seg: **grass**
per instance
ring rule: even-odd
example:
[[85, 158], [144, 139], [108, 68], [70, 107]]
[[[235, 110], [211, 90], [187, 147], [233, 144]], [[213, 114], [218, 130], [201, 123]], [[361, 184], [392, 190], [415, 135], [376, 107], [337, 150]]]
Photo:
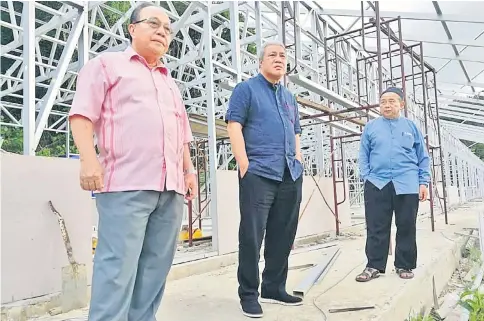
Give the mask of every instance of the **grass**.
[[415, 315], [413, 316], [409, 316], [406, 321], [435, 321], [431, 316]]
[[469, 311], [469, 321], [484, 321], [484, 293], [481, 293], [478, 288], [477, 290], [467, 290], [462, 293], [460, 297], [459, 305], [460, 305]]
[[478, 246], [474, 246], [469, 249], [469, 260], [477, 264], [477, 265], [481, 265], [482, 263], [482, 257], [481, 252]]

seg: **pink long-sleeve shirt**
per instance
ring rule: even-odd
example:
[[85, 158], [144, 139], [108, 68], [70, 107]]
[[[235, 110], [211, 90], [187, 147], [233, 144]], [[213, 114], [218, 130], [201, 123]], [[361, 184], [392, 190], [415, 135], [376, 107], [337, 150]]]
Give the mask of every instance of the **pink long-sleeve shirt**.
[[145, 59], [136, 53], [132, 47], [128, 47], [124, 52], [110, 52], [101, 54], [89, 61], [79, 72], [75, 94], [69, 116], [79, 115], [89, 119], [93, 122], [99, 153], [99, 159], [104, 170], [104, 192], [143, 190], [151, 190], [158, 191], [173, 190], [181, 194], [185, 193], [183, 169], [183, 157], [184, 145], [193, 140], [188, 118], [179, 89], [164, 66], [160, 65], [154, 68], [149, 67]]

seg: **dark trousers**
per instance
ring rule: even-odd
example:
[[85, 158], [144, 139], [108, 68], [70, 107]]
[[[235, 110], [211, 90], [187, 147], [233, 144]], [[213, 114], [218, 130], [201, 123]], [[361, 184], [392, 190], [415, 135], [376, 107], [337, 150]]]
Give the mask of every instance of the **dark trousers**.
[[394, 267], [399, 268], [408, 269], [412, 270], [416, 268], [417, 255], [416, 234], [416, 221], [419, 203], [418, 194], [406, 194], [396, 195], [392, 181], [380, 190], [370, 182], [366, 181], [364, 186], [365, 212], [367, 232], [366, 253], [368, 261], [367, 267], [378, 269], [383, 274], [386, 268], [389, 249], [393, 212], [395, 212], [395, 224], [397, 229]]
[[241, 300], [257, 300], [259, 284], [259, 267], [260, 251], [265, 231], [265, 248], [264, 252], [265, 266], [262, 277], [261, 295], [276, 295], [280, 293], [286, 293], [285, 289], [288, 270], [288, 258], [296, 235], [300, 205], [302, 196], [302, 176], [294, 182], [287, 170], [282, 182], [272, 180], [247, 172], [242, 179], [239, 178], [239, 197], [241, 218], [239, 229], [239, 264], [238, 268], [239, 296]]

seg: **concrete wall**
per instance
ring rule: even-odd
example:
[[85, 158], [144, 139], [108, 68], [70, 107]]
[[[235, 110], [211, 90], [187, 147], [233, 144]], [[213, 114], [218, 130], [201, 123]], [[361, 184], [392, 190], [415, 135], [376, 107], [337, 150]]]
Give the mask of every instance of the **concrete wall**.
[[0, 157], [1, 171], [1, 259], [2, 263], [1, 274], [1, 300], [2, 304], [24, 299], [60, 292], [62, 283], [61, 268], [69, 264], [57, 219], [48, 206], [48, 201], [51, 200], [56, 209], [63, 215], [70, 238], [76, 261], [87, 265], [90, 284], [92, 253], [91, 247], [92, 209], [90, 193], [80, 190], [78, 178], [79, 161], [70, 159], [34, 157], [1, 153]]
[[[217, 200], [218, 224], [219, 250], [220, 255], [234, 252], [238, 250], [238, 227], [240, 219], [239, 217], [238, 180], [236, 171], [231, 171], [219, 170], [217, 174], [218, 195]], [[301, 206], [299, 226], [296, 237], [301, 238], [316, 235], [320, 235], [327, 232], [335, 232], [336, 226], [334, 216], [325, 203], [312, 177], [306, 176], [303, 181], [303, 196]], [[324, 177], [319, 180], [318, 184], [326, 200], [334, 212], [333, 187], [332, 178]], [[338, 206], [339, 212], [339, 219], [341, 222], [341, 228], [347, 227], [351, 224], [350, 217], [348, 187], [346, 187], [346, 202]], [[92, 199], [92, 216], [94, 224], [97, 226], [97, 222], [98, 214], [95, 205], [95, 201]], [[342, 184], [338, 184], [339, 201], [343, 201], [343, 188]]]
[[[87, 264], [89, 282], [91, 277], [91, 246], [92, 226], [97, 224], [97, 214], [95, 203], [90, 194], [80, 189], [78, 179], [79, 162], [74, 159], [42, 158], [8, 154], [1, 154], [1, 215], [2, 303], [10, 302], [55, 293], [61, 290], [61, 268], [69, 264], [56, 217], [50, 210], [47, 204], [50, 199], [64, 217], [74, 251], [75, 258], [78, 262]], [[239, 215], [238, 202], [238, 180], [236, 171], [217, 171], [218, 195], [218, 232], [220, 254], [237, 252]], [[316, 186], [312, 177], [306, 176], [303, 183], [303, 196], [297, 238], [335, 232], [335, 219]], [[334, 212], [332, 178], [320, 178], [318, 183], [326, 200]], [[339, 206], [341, 228], [351, 225], [348, 195], [346, 195], [346, 202]], [[456, 205], [459, 201], [456, 187], [448, 187], [449, 205]], [[343, 200], [343, 189], [340, 183], [338, 189], [339, 200]]]
[[[240, 220], [238, 194], [238, 180], [236, 171], [226, 171], [218, 170], [217, 175], [218, 196], [217, 201], [218, 222], [219, 254], [225, 254], [235, 252], [238, 248], [238, 227]], [[303, 197], [301, 206], [300, 220], [296, 238], [300, 238], [320, 234], [327, 232], [333, 232], [336, 230], [334, 217], [324, 201], [312, 178], [306, 175], [303, 181]], [[333, 187], [331, 178], [321, 178], [318, 184], [322, 191], [325, 198], [333, 210]], [[350, 225], [350, 218], [349, 201], [339, 206], [341, 226], [346, 227]], [[341, 184], [339, 184], [339, 195], [343, 195], [343, 189]], [[345, 199], [348, 200], [348, 194]]]

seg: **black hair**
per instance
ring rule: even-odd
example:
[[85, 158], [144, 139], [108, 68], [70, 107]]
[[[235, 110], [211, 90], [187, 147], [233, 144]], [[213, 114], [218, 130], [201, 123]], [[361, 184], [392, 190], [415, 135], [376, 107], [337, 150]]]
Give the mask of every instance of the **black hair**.
[[[159, 7], [156, 4], [148, 2], [142, 2], [135, 7], [131, 14], [129, 23], [132, 24], [138, 22], [140, 19], [140, 14], [143, 9], [149, 7]], [[132, 41], [131, 34], [130, 36], [129, 32], [128, 30], [128, 35], [130, 42]]]
[[143, 9], [149, 7], [158, 7], [156, 4], [148, 2], [142, 2], [141, 4], [137, 5], [133, 11], [132, 12], [130, 18], [130, 24], [132, 24], [140, 20], [140, 14]]

